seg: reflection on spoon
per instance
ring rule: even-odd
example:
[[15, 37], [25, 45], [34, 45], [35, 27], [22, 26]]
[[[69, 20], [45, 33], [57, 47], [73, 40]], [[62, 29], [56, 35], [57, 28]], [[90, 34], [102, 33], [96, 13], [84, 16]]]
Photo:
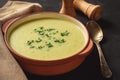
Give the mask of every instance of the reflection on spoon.
[[98, 49], [99, 55], [100, 60], [101, 72], [104, 77], [109, 78], [112, 76], [112, 73], [105, 59], [101, 48], [99, 43], [103, 38], [103, 34], [102, 30], [98, 24], [94, 21], [89, 21], [86, 26], [87, 26], [87, 28], [90, 34], [90, 38], [91, 37], [93, 41], [96, 45]]

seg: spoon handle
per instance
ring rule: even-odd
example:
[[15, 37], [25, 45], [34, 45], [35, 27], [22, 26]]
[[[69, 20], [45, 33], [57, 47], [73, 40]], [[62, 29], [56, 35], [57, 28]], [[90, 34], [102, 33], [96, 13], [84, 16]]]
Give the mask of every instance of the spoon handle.
[[101, 72], [104, 77], [109, 78], [112, 76], [112, 73], [107, 63], [103, 54], [103, 52], [101, 48], [99, 43], [95, 43], [98, 49], [99, 55], [100, 60]]

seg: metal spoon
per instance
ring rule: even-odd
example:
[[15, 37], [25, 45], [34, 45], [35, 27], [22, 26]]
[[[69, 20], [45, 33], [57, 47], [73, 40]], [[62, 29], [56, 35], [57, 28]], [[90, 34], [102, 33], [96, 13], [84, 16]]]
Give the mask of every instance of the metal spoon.
[[90, 36], [93, 41], [96, 45], [99, 53], [100, 63], [101, 68], [101, 72], [104, 77], [109, 78], [112, 76], [112, 73], [106, 61], [101, 48], [99, 43], [103, 38], [103, 34], [102, 30], [98, 24], [94, 21], [89, 21], [86, 26], [87, 26], [87, 28], [90, 34]]

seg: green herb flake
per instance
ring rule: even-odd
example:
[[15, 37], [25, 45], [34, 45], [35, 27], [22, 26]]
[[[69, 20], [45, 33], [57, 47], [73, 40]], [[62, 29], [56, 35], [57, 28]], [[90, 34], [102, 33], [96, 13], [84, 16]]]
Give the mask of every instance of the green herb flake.
[[34, 29], [34, 32], [37, 32], [37, 29]]
[[46, 46], [49, 48], [53, 47], [52, 43], [48, 42], [50, 43], [46, 43]]
[[44, 35], [48, 38], [50, 38], [52, 37], [48, 34], [46, 34]]
[[27, 45], [31, 45], [31, 42], [29, 41], [27, 41]]
[[61, 36], [67, 36], [71, 33], [66, 30], [65, 32], [61, 32]]
[[52, 33], [54, 35], [58, 33], [60, 31], [56, 31]]
[[40, 26], [40, 29], [44, 29], [43, 25], [41, 28]]
[[32, 45], [30, 44], [34, 43], [34, 40], [30, 40], [32, 41], [27, 41], [27, 45]]
[[63, 39], [61, 39], [61, 43], [64, 43], [66, 41]]
[[54, 31], [56, 29], [50, 28], [45, 30], [49, 32], [51, 31]]
[[38, 46], [38, 49], [41, 49], [45, 47], [46, 46]]
[[54, 41], [54, 42], [59, 43], [63, 43], [67, 42], [63, 39], [57, 39], [55, 40]]
[[35, 48], [35, 46], [30, 46], [30, 48]]
[[46, 33], [43, 31], [38, 31], [39, 35], [44, 35]]
[[38, 38], [38, 39], [34, 41], [37, 43], [38, 43], [42, 41], [42, 39]]
[[39, 34], [40, 35], [44, 35], [45, 34], [44, 29], [44, 27], [38, 27], [40, 28], [36, 28], [35, 27], [34, 32]]

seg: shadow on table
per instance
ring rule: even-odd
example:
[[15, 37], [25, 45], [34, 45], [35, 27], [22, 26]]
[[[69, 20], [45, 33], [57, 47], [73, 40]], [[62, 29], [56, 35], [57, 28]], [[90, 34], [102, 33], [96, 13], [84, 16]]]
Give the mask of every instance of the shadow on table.
[[101, 76], [100, 71], [99, 63], [99, 59], [96, 47], [95, 47], [92, 52], [86, 59], [79, 67], [72, 71], [61, 75], [51, 76], [44, 76], [31, 74], [27, 72], [26, 73], [27, 76], [29, 80], [113, 80], [111, 79], [105, 79]]

